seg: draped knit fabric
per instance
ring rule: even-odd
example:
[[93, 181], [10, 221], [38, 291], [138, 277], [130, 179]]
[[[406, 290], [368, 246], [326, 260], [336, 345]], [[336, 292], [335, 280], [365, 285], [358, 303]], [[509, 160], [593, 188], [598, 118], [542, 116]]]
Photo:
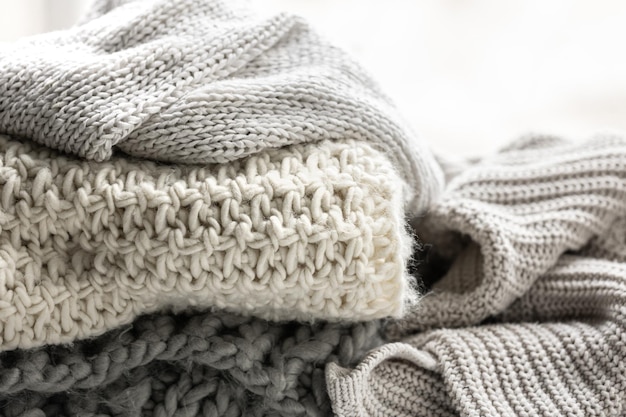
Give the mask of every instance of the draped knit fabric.
[[443, 199], [417, 227], [433, 246], [429, 259], [442, 264], [435, 269], [447, 271], [411, 314], [387, 328], [388, 337], [396, 340], [372, 352], [354, 371], [329, 364], [327, 378], [335, 413], [340, 416], [394, 415], [471, 416], [566, 416], [623, 416], [626, 398], [626, 140], [607, 136], [580, 143], [570, 143], [549, 137], [530, 137], [515, 143], [496, 156], [484, 158], [452, 178]]

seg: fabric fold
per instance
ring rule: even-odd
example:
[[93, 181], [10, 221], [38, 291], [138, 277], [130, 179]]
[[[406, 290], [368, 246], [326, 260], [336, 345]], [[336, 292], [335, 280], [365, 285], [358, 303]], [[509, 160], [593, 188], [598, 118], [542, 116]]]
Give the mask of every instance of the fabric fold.
[[582, 249], [595, 236], [603, 236], [610, 231], [613, 222], [626, 208], [626, 142], [621, 137], [605, 135], [584, 142], [574, 143], [551, 137], [531, 136], [523, 138], [496, 155], [484, 158], [456, 175], [449, 183], [443, 196], [417, 227], [417, 234], [441, 241], [442, 251], [451, 252], [446, 246], [456, 246], [455, 253], [445, 253], [448, 260], [447, 271], [434, 287], [432, 293], [422, 299], [419, 308], [391, 328], [390, 335], [397, 337], [412, 331], [441, 327], [457, 327], [475, 324], [506, 309], [514, 300], [525, 294], [539, 276], [556, 264], [563, 253]]
[[[410, 416], [418, 415], [447, 416], [515, 416], [519, 415], [556, 416], [622, 415], [626, 393], [626, 331], [626, 269], [623, 264], [578, 256], [566, 256], [527, 293], [500, 316], [495, 323], [460, 329], [434, 330], [408, 338], [391, 354], [388, 344], [374, 351], [352, 372], [328, 366], [327, 379], [335, 413], [341, 417], [379, 415]], [[410, 357], [433, 355], [437, 364], [434, 368]], [[373, 367], [363, 366], [371, 363], [378, 365]]]

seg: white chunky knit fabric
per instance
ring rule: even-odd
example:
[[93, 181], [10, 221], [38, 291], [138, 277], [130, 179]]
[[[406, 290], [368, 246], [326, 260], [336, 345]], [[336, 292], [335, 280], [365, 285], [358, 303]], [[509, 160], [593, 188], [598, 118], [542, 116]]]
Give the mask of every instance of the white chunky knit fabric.
[[109, 160], [115, 147], [135, 157], [186, 164], [229, 162], [266, 149], [322, 140], [361, 140], [386, 153], [410, 186], [406, 190], [421, 190], [416, 194], [406, 193], [412, 211], [422, 212], [442, 188], [442, 174], [425, 144], [415, 138], [392, 105], [368, 76], [341, 51], [320, 38], [299, 18], [285, 14], [268, 17], [258, 16], [231, 0], [158, 0], [112, 1], [100, 0], [95, 3], [82, 24], [70, 30], [47, 34], [23, 40], [0, 50], [0, 133], [22, 136], [50, 147], [97, 161]]
[[0, 135], [0, 350], [69, 342], [97, 334], [133, 320], [139, 314], [172, 308], [176, 310], [192, 306], [223, 309], [270, 319], [343, 319], [351, 321], [402, 315], [408, 295], [405, 268], [412, 242], [404, 226], [402, 195], [403, 183], [386, 157], [361, 141], [325, 141], [266, 151], [228, 164], [177, 167], [115, 156], [106, 162], [83, 161], [33, 144], [22, 143]]
[[327, 369], [327, 382], [335, 413], [339, 416], [623, 416], [626, 411], [626, 139], [602, 136], [577, 145], [549, 137], [529, 137], [511, 146], [498, 155], [471, 164], [460, 173], [450, 170], [452, 179], [440, 204], [417, 226], [419, 236], [434, 248], [427, 254], [433, 270], [444, 270], [443, 276], [409, 316], [390, 328], [390, 334], [400, 340], [374, 351], [353, 371], [330, 365]]

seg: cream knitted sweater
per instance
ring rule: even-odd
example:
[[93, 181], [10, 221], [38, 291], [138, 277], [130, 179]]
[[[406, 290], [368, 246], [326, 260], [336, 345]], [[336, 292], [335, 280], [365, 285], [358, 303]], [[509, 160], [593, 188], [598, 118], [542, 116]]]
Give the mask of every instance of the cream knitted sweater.
[[385, 345], [369, 355], [353, 372], [330, 364], [327, 370], [327, 382], [335, 413], [340, 416], [538, 416], [622, 416], [626, 409], [626, 139], [603, 136], [577, 145], [546, 137], [530, 137], [514, 144], [495, 157], [485, 159], [454, 177], [440, 202], [417, 228], [423, 239], [441, 249], [439, 257], [447, 271], [411, 315], [390, 327], [390, 334], [401, 341]]
[[131, 321], [140, 314], [169, 309], [180, 310], [190, 307], [223, 309], [273, 320], [299, 319], [362, 320], [401, 315], [411, 298], [405, 272], [412, 245], [404, 224], [401, 181], [387, 158], [366, 144], [349, 141], [327, 141], [265, 151], [229, 164], [177, 167], [118, 157], [106, 162], [90, 162], [67, 156], [37, 145], [19, 142], [0, 136], [0, 350], [68, 342], [96, 335]]

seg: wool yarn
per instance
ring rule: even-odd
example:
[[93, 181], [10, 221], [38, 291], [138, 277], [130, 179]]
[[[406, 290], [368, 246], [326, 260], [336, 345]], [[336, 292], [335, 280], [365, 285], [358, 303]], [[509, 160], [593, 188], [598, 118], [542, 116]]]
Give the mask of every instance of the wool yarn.
[[411, 238], [404, 226], [402, 195], [403, 183], [387, 158], [362, 141], [325, 141], [264, 151], [228, 164], [174, 166], [116, 155], [106, 162], [85, 161], [38, 145], [0, 136], [0, 350], [64, 343], [101, 334], [146, 313], [167, 310], [179, 311], [191, 307], [226, 310], [273, 320], [310, 320], [319, 319], [357, 321], [402, 315], [406, 304], [416, 297], [408, 289], [406, 263], [411, 251]]
[[334, 411], [338, 416], [413, 415], [446, 416], [623, 416], [626, 402], [626, 204], [626, 139], [603, 135], [582, 143], [571, 143], [551, 137], [530, 136], [513, 144], [497, 155], [469, 164], [464, 171], [448, 170], [451, 180], [442, 200], [418, 227], [418, 234], [437, 249], [442, 242], [457, 241], [456, 252], [444, 245], [441, 257], [443, 276], [412, 313], [389, 328], [388, 335], [400, 340], [375, 350], [353, 370], [331, 364], [326, 373]]
[[3, 417], [114, 416], [205, 416], [209, 417], [260, 416], [328, 416], [331, 412], [324, 380], [324, 364], [330, 360], [350, 367], [370, 349], [380, 343], [379, 325], [376, 321], [348, 325], [323, 323], [311, 325], [291, 323], [273, 324], [262, 320], [227, 314], [196, 313], [175, 315], [162, 314], [140, 317], [134, 322], [96, 338], [65, 345], [0, 353], [0, 409]]
[[365, 142], [388, 155], [408, 184], [405, 197], [411, 211], [422, 212], [438, 194], [443, 184], [442, 175], [427, 146], [414, 135], [393, 106], [367, 74], [344, 53], [316, 35], [302, 19], [286, 14], [263, 16], [248, 10], [240, 1], [212, 0], [138, 0], [134, 1], [96, 1], [81, 24], [71, 29], [28, 38], [0, 48], [0, 133], [22, 136], [50, 147], [96, 161], [108, 160], [116, 147], [133, 156], [182, 164], [225, 163], [268, 149], [326, 140], [356, 140]]

